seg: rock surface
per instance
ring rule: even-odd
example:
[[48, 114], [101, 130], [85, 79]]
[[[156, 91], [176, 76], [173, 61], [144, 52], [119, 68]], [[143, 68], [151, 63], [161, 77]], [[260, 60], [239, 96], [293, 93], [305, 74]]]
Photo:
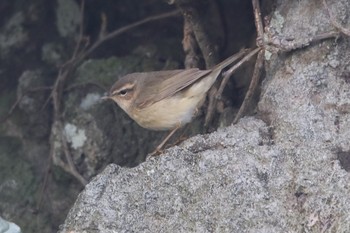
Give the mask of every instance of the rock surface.
[[322, 140], [299, 144], [299, 141], [279, 142], [271, 136], [271, 128], [262, 121], [251, 117], [243, 119], [237, 125], [222, 129], [209, 135], [193, 137], [181, 145], [170, 149], [162, 156], [150, 159], [136, 168], [122, 168], [116, 165], [110, 165], [86, 187], [68, 216], [64, 226], [60, 232], [171, 232], [175, 229], [179, 232], [301, 232], [306, 230], [310, 232], [319, 232], [323, 229], [335, 229], [339, 232], [348, 232], [350, 225], [346, 220], [350, 212], [350, 195], [349, 185], [350, 176], [342, 167], [334, 151], [330, 148], [321, 147]]

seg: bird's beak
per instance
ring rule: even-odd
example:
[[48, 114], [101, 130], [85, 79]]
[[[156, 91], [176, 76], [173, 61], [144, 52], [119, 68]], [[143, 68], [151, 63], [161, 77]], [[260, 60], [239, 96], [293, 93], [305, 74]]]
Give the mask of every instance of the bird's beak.
[[101, 100], [105, 100], [110, 99], [110, 96], [106, 95], [106, 96], [101, 97]]

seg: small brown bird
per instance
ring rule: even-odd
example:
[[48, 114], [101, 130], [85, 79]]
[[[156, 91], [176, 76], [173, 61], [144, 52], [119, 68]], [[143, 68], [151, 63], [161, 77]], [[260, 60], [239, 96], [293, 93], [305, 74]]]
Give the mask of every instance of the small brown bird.
[[207, 70], [200, 70], [196, 68], [184, 70], [171, 70], [128, 74], [116, 81], [109, 91], [108, 96], [103, 97], [103, 99], [110, 99], [117, 103], [126, 113], [142, 127], [153, 130], [173, 130], [157, 148], [159, 151], [177, 129], [190, 122], [199, 108], [203, 103], [208, 91], [212, 86], [223, 69], [236, 61], [242, 56], [242, 52], [228, 58], [211, 69]]

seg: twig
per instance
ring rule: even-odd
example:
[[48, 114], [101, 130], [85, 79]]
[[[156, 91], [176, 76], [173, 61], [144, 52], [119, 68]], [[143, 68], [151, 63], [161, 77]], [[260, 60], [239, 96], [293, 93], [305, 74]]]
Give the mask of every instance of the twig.
[[221, 95], [229, 79], [236, 70], [244, 63], [252, 58], [255, 54], [259, 52], [262, 48], [261, 49], [260, 47], [255, 49], [248, 54], [236, 64], [230, 68], [230, 69], [226, 71], [223, 79], [220, 85], [220, 87], [217, 93], [216, 94], [216, 99], [220, 99], [221, 97]]
[[[235, 71], [243, 65], [243, 63], [244, 63], [249, 60], [257, 53], [263, 49], [259, 47], [252, 51], [244, 57], [236, 64], [226, 71], [223, 79], [221, 82], [219, 89], [215, 92], [209, 94], [212, 98], [209, 99], [209, 101], [216, 101], [212, 103], [216, 103], [218, 99], [221, 99], [221, 96], [224, 89], [229, 79]], [[205, 125], [208, 125], [212, 117], [214, 110], [213, 108], [209, 108], [212, 105], [209, 105], [208, 110], [205, 120]], [[245, 51], [246, 50], [240, 52], [242, 53], [243, 52], [244, 55]], [[246, 102], [250, 103], [249, 102], [248, 99]], [[241, 107], [240, 109], [242, 109], [242, 104]], [[246, 96], [247, 98], [247, 93]]]
[[[290, 40], [277, 36], [275, 36], [268, 41], [268, 46], [270, 44], [270, 49], [277, 49], [277, 51], [288, 52], [306, 47], [313, 43], [321, 41], [327, 39], [335, 38], [339, 37], [339, 32], [335, 31], [331, 31], [329, 32], [325, 32], [309, 38], [305, 38], [296, 40]], [[271, 47], [272, 45], [274, 47], [272, 48]]]
[[2, 123], [6, 121], [12, 114], [18, 105], [20, 101], [21, 101], [24, 96], [25, 95], [22, 95], [17, 98], [16, 99], [16, 100], [12, 105], [10, 109], [6, 115], [2, 117], [1, 118], [0, 122]]
[[101, 25], [99, 34], [99, 38], [103, 38], [107, 33], [107, 17], [105, 13], [101, 13]]
[[[84, 186], [87, 184], [87, 180], [78, 172], [72, 159], [72, 156], [71, 156], [67, 141], [64, 134], [62, 132], [62, 137], [61, 139], [63, 146], [64, 152], [69, 168], [70, 173], [78, 179]], [[59, 126], [61, 133], [63, 130], [63, 128], [61, 124], [59, 124]]]
[[[82, 0], [80, 12], [80, 21], [79, 38], [72, 55], [70, 59], [60, 68], [50, 96], [48, 99], [52, 98], [53, 108], [53, 118], [56, 123], [58, 130], [61, 134], [61, 142], [63, 146], [63, 150], [68, 164], [67, 170], [63, 162], [61, 165], [61, 167], [78, 179], [84, 187], [88, 183], [81, 174], [79, 174], [72, 160], [71, 154], [68, 147], [68, 144], [64, 136], [61, 117], [61, 101], [64, 88], [66, 80], [69, 78], [70, 73], [74, 71], [76, 67], [76, 61], [81, 55], [79, 54], [84, 54], [84, 47], [79, 53], [80, 49], [81, 43], [83, 39], [83, 30], [84, 10], [85, 2], [86, 1]], [[51, 150], [51, 154], [50, 157], [54, 157], [54, 150]], [[48, 102], [46, 100], [45, 106]]]
[[[174, 1], [181, 11], [186, 22], [190, 24], [199, 47], [201, 51], [206, 64], [206, 68], [210, 68], [219, 62], [219, 57], [217, 51], [217, 47], [214, 42], [214, 41], [211, 37], [211, 33], [214, 29], [210, 26], [212, 26], [209, 20], [208, 21], [208, 15], [204, 15], [209, 12], [210, 3], [211, 1], [182, 0], [181, 0]], [[210, 15], [209, 17], [214, 17], [217, 15]]]
[[44, 193], [47, 186], [48, 179], [51, 168], [52, 156], [49, 156], [48, 159], [46, 166], [44, 177], [44, 180], [42, 186], [41, 184], [41, 189], [37, 203], [36, 210], [39, 211], [40, 209], [43, 198]]
[[192, 27], [191, 23], [185, 18], [184, 19], [184, 34], [182, 43], [183, 45], [183, 49], [186, 55], [184, 64], [186, 69], [193, 68], [198, 68], [199, 66], [199, 61], [200, 53], [197, 41], [196, 41], [194, 33]]
[[107, 41], [128, 31], [137, 27], [153, 21], [155, 21], [179, 15], [180, 10], [176, 10], [170, 12], [157, 15], [148, 17], [144, 19], [131, 24], [123, 27], [112, 32], [103, 37], [99, 38], [99, 40], [94, 43], [86, 52], [80, 56], [75, 63], [79, 63], [81, 61], [86, 57], [89, 55], [97, 48], [102, 44]]
[[[209, 98], [209, 102], [205, 118], [205, 126], [208, 126], [211, 121], [213, 117], [216, 105], [218, 99], [220, 99], [221, 94], [229, 78], [238, 67], [242, 65], [244, 61], [242, 62], [241, 62], [244, 58], [242, 60], [237, 63], [239, 64], [236, 69], [232, 70], [231, 72], [229, 70], [227, 71], [225, 76], [221, 83], [219, 90], [218, 89], [217, 87], [212, 87], [209, 92], [208, 96]], [[235, 53], [236, 59], [237, 60], [238, 60], [242, 57], [250, 50], [247, 49], [243, 49], [245, 50], [242, 50], [236, 54]], [[229, 72], [231, 73], [227, 74], [227, 72]]]
[[252, 1], [254, 16], [254, 20], [256, 28], [257, 33], [257, 37], [256, 42], [257, 40], [257, 46], [260, 47], [264, 46], [264, 40], [263, 42], [264, 36], [263, 38], [264, 34], [263, 24], [261, 18], [261, 12], [259, 0], [254, 0]]
[[211, 122], [213, 118], [216, 108], [217, 102], [217, 98], [215, 98], [215, 96], [217, 92], [217, 85], [213, 85], [210, 89], [208, 95], [208, 105], [207, 110], [205, 116], [204, 126], [207, 127]]
[[57, 120], [59, 120], [59, 116], [61, 112], [61, 100], [62, 92], [64, 84], [67, 79], [69, 74], [72, 70], [70, 67], [66, 69], [65, 70], [64, 67], [59, 70], [59, 73], [54, 85], [52, 92], [51, 98], [52, 98], [54, 110], [54, 121]]
[[257, 57], [253, 73], [251, 82], [247, 92], [239, 110], [235, 117], [235, 118], [232, 123], [235, 124], [236, 124], [246, 110], [250, 102], [258, 84], [260, 79], [261, 73], [262, 68], [264, 63], [264, 58], [263, 56], [264, 50], [259, 49], [261, 50], [253, 50], [255, 51], [259, 51]]

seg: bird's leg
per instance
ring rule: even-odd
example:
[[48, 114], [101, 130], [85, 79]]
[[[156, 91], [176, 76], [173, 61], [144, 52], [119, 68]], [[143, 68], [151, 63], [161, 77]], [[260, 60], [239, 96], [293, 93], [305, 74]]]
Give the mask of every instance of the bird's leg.
[[157, 147], [152, 153], [148, 154], [148, 156], [154, 156], [160, 153], [163, 147], [166, 143], [173, 135], [180, 127], [181, 126], [178, 126], [172, 130], [164, 139]]

